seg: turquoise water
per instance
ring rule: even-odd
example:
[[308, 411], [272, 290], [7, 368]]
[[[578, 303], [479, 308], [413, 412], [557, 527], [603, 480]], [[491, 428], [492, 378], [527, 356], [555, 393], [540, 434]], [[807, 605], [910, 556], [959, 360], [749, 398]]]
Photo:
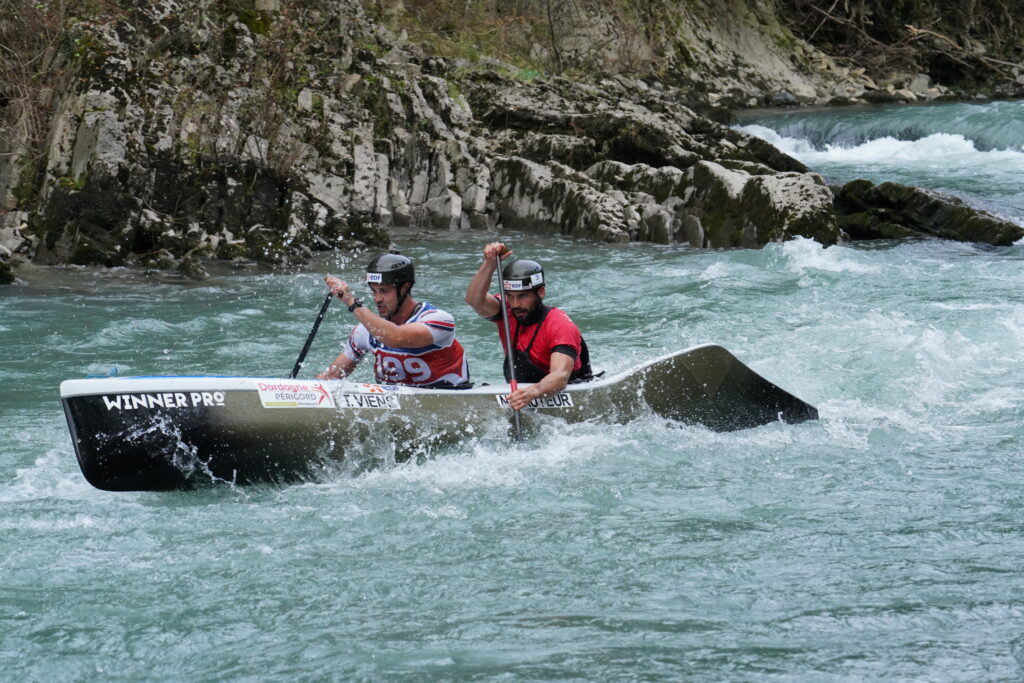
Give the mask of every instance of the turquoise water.
[[[57, 395], [60, 380], [117, 369], [122, 374], [287, 374], [319, 309], [326, 271], [356, 279], [367, 257], [328, 256], [297, 273], [226, 271], [196, 285], [142, 272], [48, 268], [29, 273], [31, 284], [0, 288], [0, 604], [0, 678], [15, 680], [457, 680], [474, 678], [612, 680], [1019, 680], [1024, 674], [1024, 426], [1024, 245], [1000, 249], [935, 241], [885, 242], [827, 248], [804, 239], [755, 251], [707, 251], [652, 245], [606, 246], [514, 234], [507, 236], [517, 252], [548, 263], [551, 302], [566, 308], [586, 332], [597, 368], [614, 371], [702, 341], [721, 343], [758, 372], [820, 408], [820, 421], [719, 434], [650, 417], [625, 426], [551, 424], [534, 440], [518, 446], [481, 437], [420, 463], [390, 464], [386, 452], [367, 452], [378, 466], [288, 486], [239, 488], [224, 485], [196, 492], [115, 494], [92, 489], [78, 471]], [[400, 245], [420, 263], [418, 294], [455, 313], [476, 381], [499, 380], [498, 343], [492, 324], [475, 319], [461, 297], [490, 233], [401, 236]], [[329, 313], [309, 357], [318, 367], [333, 358], [353, 319], [337, 305]]]
[[740, 129], [763, 138], [827, 177], [831, 182], [842, 183], [861, 177], [877, 182], [893, 181], [951, 193], [1004, 219], [1024, 225], [1024, 195], [1021, 191], [1021, 179], [1024, 175], [1024, 100], [1009, 101], [829, 109], [815, 112], [783, 112], [746, 116]]

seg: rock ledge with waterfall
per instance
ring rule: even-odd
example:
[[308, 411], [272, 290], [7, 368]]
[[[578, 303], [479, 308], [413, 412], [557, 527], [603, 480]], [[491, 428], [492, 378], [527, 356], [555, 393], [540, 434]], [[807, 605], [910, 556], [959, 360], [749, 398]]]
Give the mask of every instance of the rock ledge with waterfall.
[[0, 282], [12, 282], [17, 263], [146, 266], [201, 279], [206, 259], [274, 265], [302, 262], [319, 250], [385, 247], [391, 240], [388, 228], [412, 226], [453, 232], [504, 228], [612, 242], [685, 243], [699, 248], [756, 247], [804, 236], [829, 245], [845, 240], [922, 235], [1006, 245], [1024, 237], [1024, 229], [933, 193], [858, 180], [838, 189], [769, 144], [696, 113], [687, 89], [615, 75], [590, 84], [529, 73], [492, 60], [473, 63], [431, 56], [371, 18], [358, 2], [339, 0], [276, 11], [218, 12], [215, 5], [162, 0], [121, 16], [75, 21], [64, 40], [41, 55], [48, 69], [63, 74], [58, 86], [40, 93], [39, 108], [49, 114], [41, 148], [32, 146], [26, 110], [4, 104], [6, 134], [0, 142]]

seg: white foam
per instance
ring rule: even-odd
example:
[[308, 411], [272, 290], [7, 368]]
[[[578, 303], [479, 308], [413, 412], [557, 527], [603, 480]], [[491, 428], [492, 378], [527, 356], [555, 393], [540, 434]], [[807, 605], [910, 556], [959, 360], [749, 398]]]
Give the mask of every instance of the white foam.
[[100, 524], [95, 519], [88, 515], [78, 514], [71, 518], [65, 519], [45, 519], [20, 517], [13, 519], [0, 519], [0, 529], [13, 530], [28, 530], [46, 532], [51, 532], [79, 528], [94, 528]]
[[[340, 476], [330, 482], [306, 485], [323, 490], [329, 496], [344, 490], [348, 496], [353, 493], [373, 493], [386, 489], [391, 496], [398, 490], [407, 489], [445, 495], [458, 490], [468, 490], [484, 488], [519, 489], [550, 477], [551, 473], [584, 465], [597, 455], [607, 453], [610, 446], [605, 428], [590, 424], [568, 425], [559, 422], [540, 426], [539, 434], [520, 443], [511, 443], [503, 433], [499, 436], [492, 434], [465, 443], [463, 447], [435, 455], [425, 461], [386, 465], [355, 476]], [[414, 511], [418, 514], [439, 518], [462, 518], [464, 510], [444, 504], [421, 506]], [[621, 435], [615, 450], [643, 451], [643, 446], [637, 443], [629, 444], [629, 435]]]
[[[880, 162], [897, 160], [906, 162], [929, 161], [952, 158], [960, 159], [980, 154], [973, 144], [961, 135], [940, 133], [927, 136], [918, 140], [909, 141], [886, 137], [875, 139], [853, 147], [845, 147], [837, 145], [827, 145], [824, 151], [816, 151], [808, 155], [808, 159], [818, 159], [844, 163], [875, 164]], [[1022, 157], [1019, 153], [1011, 152], [1010, 157]]]
[[1017, 306], [1010, 314], [999, 318], [997, 322], [1003, 328], [1009, 332], [1015, 342], [1014, 346], [1018, 349], [1024, 345], [1024, 308]]
[[14, 480], [9, 486], [0, 487], [0, 503], [9, 503], [54, 498], [74, 500], [92, 498], [97, 492], [86, 481], [77, 469], [71, 470], [67, 463], [75, 463], [75, 455], [63, 449], [54, 448], [46, 451], [44, 455], [36, 459], [31, 467], [16, 468]]
[[803, 155], [814, 154], [818, 152], [809, 141], [803, 139], [783, 136], [773, 129], [757, 124], [736, 127], [738, 130], [768, 142], [781, 151], [803, 160]]
[[441, 505], [443, 506], [433, 507], [421, 506], [416, 508], [416, 513], [424, 515], [433, 519], [449, 518], [450, 519], [467, 519], [468, 515], [464, 510], [453, 505]]
[[928, 305], [934, 308], [941, 310], [956, 311], [1004, 311], [1012, 307], [1007, 305], [986, 303], [959, 303], [933, 302]]
[[722, 261], [718, 261], [709, 265], [701, 274], [702, 278], [710, 280], [729, 277], [733, 275], [734, 271], [732, 264]]
[[1024, 207], [1020, 205], [1019, 180], [1024, 172], [1024, 151], [1017, 149], [979, 150], [972, 141], [960, 134], [950, 133], [937, 133], [914, 140], [901, 140], [891, 137], [876, 138], [857, 145], [830, 144], [817, 149], [807, 140], [783, 136], [765, 126], [751, 125], [739, 129], [762, 138], [821, 173], [840, 183], [857, 178], [866, 178], [874, 182], [893, 181], [957, 195], [976, 207], [987, 211], [1001, 219], [1024, 226]]
[[973, 397], [973, 400], [965, 402], [961, 409], [965, 415], [982, 415], [1013, 410], [1024, 403], [1024, 390], [1017, 387], [997, 387], [985, 391]]
[[942, 441], [943, 432], [929, 420], [922, 420], [920, 415], [915, 412], [888, 404], [877, 405], [860, 398], [840, 398], [825, 401], [818, 405], [819, 417], [825, 430], [835, 443], [839, 443], [845, 448], [852, 448], [856, 450], [870, 450], [873, 445], [872, 437], [875, 431], [893, 429], [909, 434], [924, 436], [931, 441]]
[[979, 151], [973, 142], [959, 134], [937, 133], [915, 140], [900, 140], [888, 136], [870, 140], [858, 145], [850, 146], [830, 144], [821, 149], [815, 148], [808, 140], [783, 136], [771, 129], [760, 125], [748, 125], [737, 129], [767, 141], [782, 151], [812, 166], [822, 164], [855, 164], [863, 166], [870, 166], [894, 162], [940, 167], [946, 164], [956, 164], [945, 168], [960, 169], [965, 163], [973, 167], [990, 168], [994, 163], [1004, 172], [1010, 167], [1024, 170], [1024, 152], [1012, 149]]
[[783, 244], [782, 248], [784, 256], [788, 259], [791, 269], [799, 274], [809, 270], [866, 274], [879, 272], [881, 267], [857, 261], [859, 253], [841, 246], [826, 247], [813, 239], [798, 237]]

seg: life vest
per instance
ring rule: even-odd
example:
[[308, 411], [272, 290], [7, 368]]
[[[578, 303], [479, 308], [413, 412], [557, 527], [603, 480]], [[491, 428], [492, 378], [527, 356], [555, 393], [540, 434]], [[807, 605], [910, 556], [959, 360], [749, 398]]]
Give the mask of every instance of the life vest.
[[[534, 363], [530, 358], [529, 353], [544, 323], [551, 308], [545, 306], [539, 320], [533, 325], [534, 329], [533, 334], [525, 349], [518, 349], [518, 340], [524, 326], [517, 321], [515, 335], [512, 341], [511, 354], [515, 364], [515, 375], [517, 382], [530, 383], [538, 382], [550, 373]], [[573, 383], [583, 382], [591, 380], [594, 376], [590, 363], [589, 352], [586, 342], [581, 336], [580, 358], [581, 366], [571, 372], [568, 382]], [[509, 357], [506, 353], [503, 369], [506, 381], [511, 381], [509, 362]]]

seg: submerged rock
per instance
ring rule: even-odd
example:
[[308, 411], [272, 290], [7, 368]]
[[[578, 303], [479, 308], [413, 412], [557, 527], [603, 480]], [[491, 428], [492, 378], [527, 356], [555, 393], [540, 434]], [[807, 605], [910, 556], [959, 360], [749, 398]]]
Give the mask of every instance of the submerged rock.
[[177, 267], [177, 271], [186, 278], [196, 280], [202, 280], [208, 278], [209, 274], [196, 257], [189, 256], [181, 260]]

